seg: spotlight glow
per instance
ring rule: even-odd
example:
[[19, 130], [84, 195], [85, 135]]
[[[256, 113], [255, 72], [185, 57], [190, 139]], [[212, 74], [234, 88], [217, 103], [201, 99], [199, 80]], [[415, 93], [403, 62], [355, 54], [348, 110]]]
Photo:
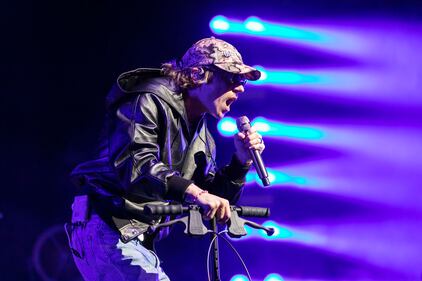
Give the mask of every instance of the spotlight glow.
[[[264, 136], [279, 138], [287, 138], [307, 140], [321, 140], [324, 135], [322, 131], [314, 128], [305, 127], [288, 125], [273, 121], [268, 120], [262, 117], [257, 117], [250, 123]], [[218, 122], [217, 128], [221, 135], [226, 137], [231, 136], [237, 132], [237, 127], [235, 118], [226, 117]]]
[[346, 30], [341, 27], [322, 25], [308, 25], [304, 24], [300, 25], [296, 25], [283, 23], [276, 23], [262, 20], [254, 16], [249, 17], [243, 21], [241, 20], [229, 19], [221, 15], [218, 15], [211, 19], [210, 24], [211, 31], [216, 34], [229, 34], [252, 37], [282, 42], [287, 42], [291, 44], [302, 45], [331, 51], [337, 53], [349, 53], [353, 54], [365, 52], [370, 47], [368, 41], [360, 36], [355, 30]]
[[266, 227], [268, 227], [273, 228], [275, 231], [273, 235], [271, 236], [266, 236], [265, 232], [261, 235], [265, 235], [265, 236], [268, 240], [272, 240], [289, 238], [293, 237], [293, 232], [289, 230], [286, 228], [280, 226], [280, 225], [273, 221], [268, 221], [262, 224]]
[[210, 28], [216, 33], [221, 33], [230, 29], [230, 24], [227, 19], [223, 16], [215, 16], [210, 22]]
[[250, 17], [245, 21], [245, 25], [246, 29], [251, 31], [254, 32], [261, 32], [265, 30], [265, 27], [259, 19], [255, 17]]
[[317, 129], [298, 126], [294, 126], [282, 124], [278, 122], [268, 120], [263, 117], [258, 117], [253, 120], [251, 124], [257, 128], [263, 129], [262, 131], [258, 130], [263, 136], [280, 137], [284, 137], [300, 139], [315, 140], [319, 140], [323, 138], [323, 132]]
[[286, 70], [267, 70], [260, 66], [255, 66], [261, 73], [260, 79], [256, 81], [250, 81], [250, 84], [255, 85], [269, 84], [276, 85], [287, 85], [285, 86], [294, 85], [305, 85], [324, 84], [329, 82], [328, 77], [320, 75], [314, 74], [309, 73], [309, 74]]
[[292, 239], [296, 237], [296, 235], [290, 230], [273, 221], [267, 221], [263, 223], [263, 226], [273, 228], [275, 231], [273, 235], [272, 236], [268, 236], [265, 231], [252, 228], [246, 225], [245, 224], [245, 228], [247, 235], [240, 238], [240, 240], [255, 238], [267, 240], [281, 240]]
[[247, 276], [239, 274], [234, 276], [229, 280], [232, 281], [247, 281], [249, 280]]
[[246, 182], [247, 184], [256, 183], [260, 186], [266, 188], [271, 188], [271, 186], [283, 185], [287, 184], [291, 185], [300, 186], [306, 185], [307, 181], [305, 178], [299, 177], [295, 177], [274, 169], [268, 168], [267, 169], [267, 170], [269, 178], [271, 185], [268, 187], [264, 187], [257, 173], [253, 171], [250, 171], [246, 176]]
[[268, 275], [263, 281], [284, 281], [284, 280], [280, 275], [275, 273], [272, 273]]
[[227, 33], [236, 34], [249, 34], [255, 36], [262, 36], [272, 38], [307, 41], [325, 41], [324, 37], [317, 33], [300, 28], [288, 25], [284, 25], [267, 22], [265, 22], [256, 17], [250, 17], [244, 21], [234, 20], [230, 20], [223, 16], [220, 15], [213, 18], [210, 22], [210, 27], [213, 32], [217, 34]]
[[259, 239], [268, 241], [270, 240], [274, 242], [295, 242], [310, 245], [319, 245], [325, 241], [325, 237], [321, 237], [321, 236], [308, 231], [307, 232], [297, 228], [290, 227], [284, 226], [277, 222], [269, 220], [263, 223], [262, 226], [273, 228], [275, 232], [272, 236], [268, 236], [264, 230], [258, 230], [247, 225], [244, 226], [247, 235], [243, 236], [239, 238], [229, 238], [236, 241], [243, 241], [251, 239]]
[[238, 131], [237, 128], [236, 120], [230, 117], [225, 117], [218, 122], [217, 126], [219, 133], [223, 136], [230, 137], [232, 136]]
[[[279, 274], [275, 273], [271, 273], [267, 275], [263, 281], [284, 281], [284, 280]], [[229, 280], [232, 281], [249, 281], [249, 280], [246, 275], [240, 274], [238, 274], [234, 276]]]

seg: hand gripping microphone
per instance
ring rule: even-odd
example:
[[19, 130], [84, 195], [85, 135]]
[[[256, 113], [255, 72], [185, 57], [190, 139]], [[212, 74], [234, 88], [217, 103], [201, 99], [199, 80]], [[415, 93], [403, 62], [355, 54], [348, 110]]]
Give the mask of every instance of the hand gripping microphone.
[[[264, 186], [268, 186], [271, 184], [270, 183], [266, 169], [260, 153], [259, 151], [254, 149], [250, 149], [249, 152], [254, 164], [254, 166]], [[239, 131], [245, 133], [246, 136], [251, 128], [251, 127], [249, 119], [245, 116], [242, 116], [237, 119], [237, 127]]]

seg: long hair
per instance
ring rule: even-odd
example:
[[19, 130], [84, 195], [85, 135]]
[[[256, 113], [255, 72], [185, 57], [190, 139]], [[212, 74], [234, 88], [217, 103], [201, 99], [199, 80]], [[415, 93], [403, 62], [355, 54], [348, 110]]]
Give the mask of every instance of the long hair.
[[181, 68], [177, 65], [176, 60], [171, 60], [173, 61], [167, 62], [162, 64], [161, 69], [163, 75], [167, 76], [174, 80], [177, 86], [184, 90], [196, 88], [202, 84], [205, 84], [211, 81], [213, 74], [213, 72], [207, 68], [199, 66], [194, 68], [193, 67]]

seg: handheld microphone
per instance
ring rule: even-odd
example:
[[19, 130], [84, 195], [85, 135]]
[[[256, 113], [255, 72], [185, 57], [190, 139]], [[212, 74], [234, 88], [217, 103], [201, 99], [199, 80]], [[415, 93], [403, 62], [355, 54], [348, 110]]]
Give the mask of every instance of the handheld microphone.
[[[269, 186], [270, 184], [269, 177], [268, 179], [268, 174], [263, 161], [261, 155], [258, 150], [252, 149], [249, 150], [249, 151], [254, 164], [256, 170], [264, 186]], [[238, 130], [247, 134], [251, 127], [249, 119], [245, 116], [241, 116], [236, 120]]]

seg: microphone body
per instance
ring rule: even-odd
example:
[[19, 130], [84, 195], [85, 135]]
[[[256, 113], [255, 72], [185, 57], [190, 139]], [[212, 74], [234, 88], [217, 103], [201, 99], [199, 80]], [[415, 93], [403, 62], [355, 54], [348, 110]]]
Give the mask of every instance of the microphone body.
[[[269, 177], [268, 179], [268, 174], [263, 161], [261, 155], [258, 150], [252, 149], [250, 149], [249, 152], [254, 164], [254, 166], [264, 186], [269, 186], [270, 184]], [[245, 116], [242, 116], [237, 119], [237, 127], [240, 132], [244, 132], [247, 135], [251, 127], [249, 119]]]

